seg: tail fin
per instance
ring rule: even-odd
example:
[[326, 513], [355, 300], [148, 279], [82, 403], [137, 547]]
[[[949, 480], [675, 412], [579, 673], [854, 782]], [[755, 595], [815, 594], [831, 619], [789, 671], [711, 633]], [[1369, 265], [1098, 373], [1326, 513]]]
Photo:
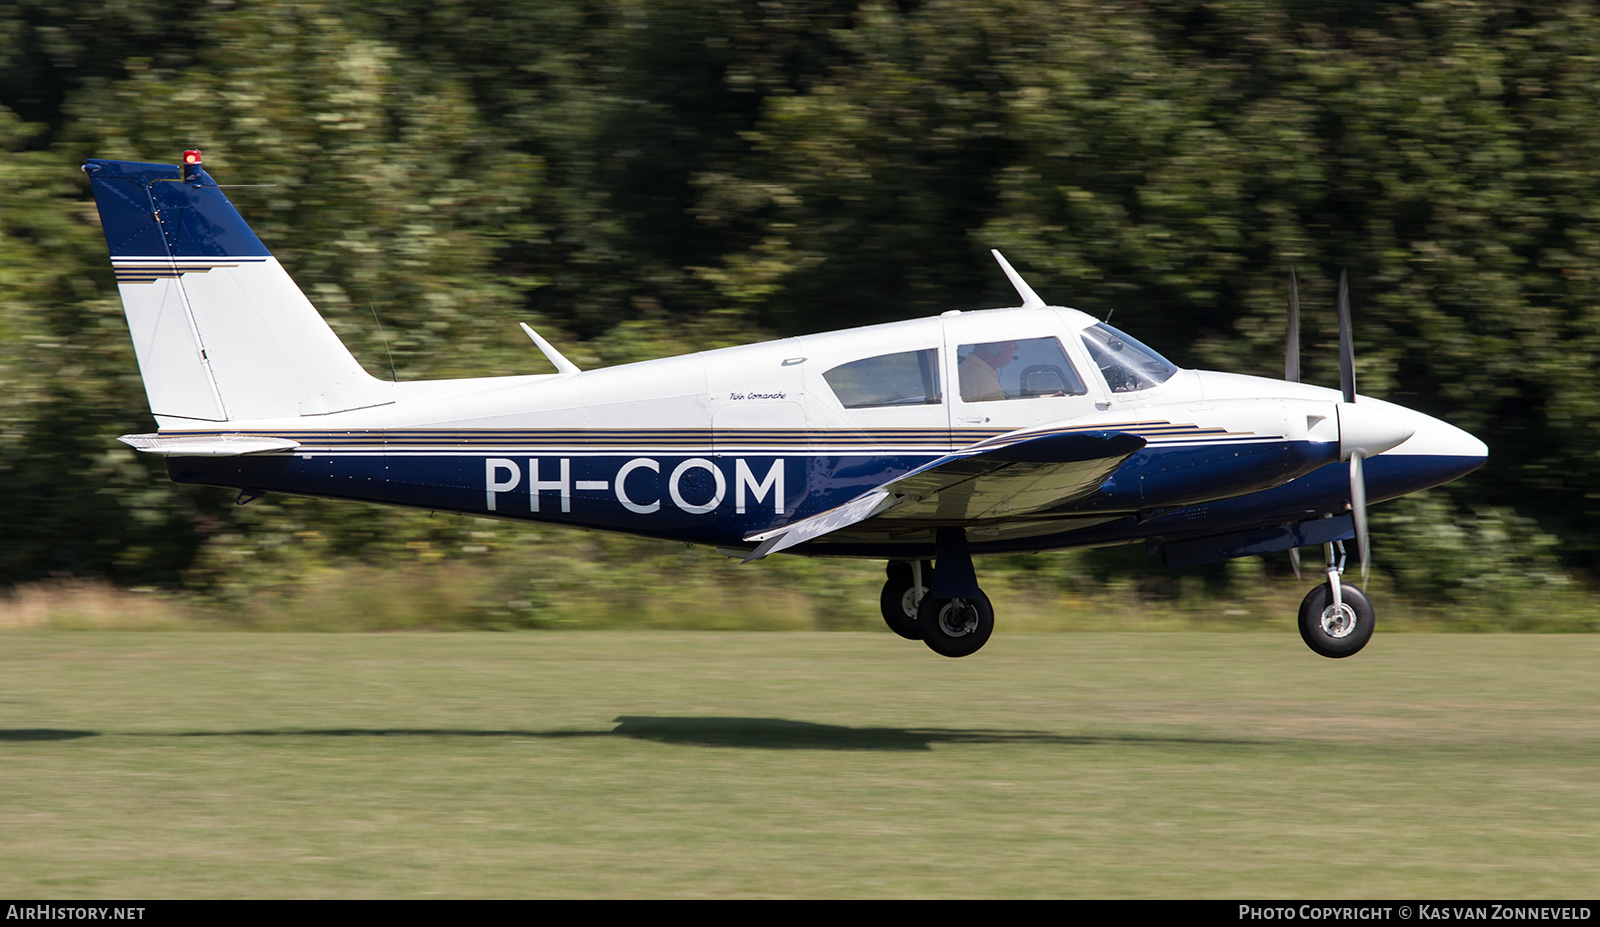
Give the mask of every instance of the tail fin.
[[390, 385], [367, 374], [198, 163], [181, 166], [91, 159], [86, 163], [152, 412], [161, 420], [231, 421], [324, 414], [391, 402]]

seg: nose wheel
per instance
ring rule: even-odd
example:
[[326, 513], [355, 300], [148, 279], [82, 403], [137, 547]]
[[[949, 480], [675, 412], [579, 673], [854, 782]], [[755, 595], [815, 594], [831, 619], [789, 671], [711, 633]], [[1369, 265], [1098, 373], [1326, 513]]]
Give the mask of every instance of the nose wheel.
[[1348, 657], [1360, 651], [1369, 641], [1375, 628], [1375, 613], [1370, 601], [1360, 588], [1340, 581], [1344, 560], [1343, 544], [1336, 544], [1337, 559], [1329, 552], [1328, 582], [1312, 589], [1303, 600], [1299, 610], [1298, 623], [1302, 638], [1309, 648], [1321, 656], [1332, 658]]

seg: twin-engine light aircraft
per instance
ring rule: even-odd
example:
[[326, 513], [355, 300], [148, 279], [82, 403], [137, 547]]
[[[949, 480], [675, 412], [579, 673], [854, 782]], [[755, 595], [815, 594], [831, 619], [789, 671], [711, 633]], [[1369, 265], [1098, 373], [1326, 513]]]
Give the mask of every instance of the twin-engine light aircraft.
[[951, 658], [972, 654], [990, 638], [995, 616], [974, 575], [973, 555], [1144, 542], [1173, 567], [1322, 544], [1327, 578], [1304, 598], [1298, 621], [1305, 643], [1324, 657], [1347, 657], [1364, 647], [1374, 628], [1373, 606], [1358, 588], [1344, 581], [1345, 541], [1355, 539], [1366, 571], [1365, 506], [1454, 480], [1485, 462], [1486, 445], [1443, 421], [1355, 393], [1347, 296], [1340, 287], [1342, 390], [1298, 383], [1298, 299], [1292, 297], [1285, 381], [1178, 368], [1132, 337], [1079, 311], [1047, 305], [996, 251], [995, 256], [1022, 300], [1018, 308], [965, 311], [582, 372], [526, 324], [524, 330], [557, 370], [555, 374], [393, 383], [368, 376], [202, 167], [199, 152], [187, 152], [182, 166], [91, 159], [86, 165], [158, 432], [121, 438], [139, 451], [165, 456], [172, 480], [240, 489], [240, 502], [275, 491], [559, 523], [706, 545], [749, 562], [782, 551], [888, 560], [881, 612], [892, 630]]

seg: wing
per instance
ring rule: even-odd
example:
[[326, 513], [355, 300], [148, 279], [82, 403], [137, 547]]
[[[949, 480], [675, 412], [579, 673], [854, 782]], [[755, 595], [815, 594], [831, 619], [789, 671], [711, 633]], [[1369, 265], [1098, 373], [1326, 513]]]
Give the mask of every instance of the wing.
[[745, 541], [759, 543], [745, 563], [870, 519], [932, 527], [966, 525], [988, 520], [1013, 518], [1056, 508], [1093, 494], [1122, 463], [1147, 444], [1142, 436], [1121, 432], [1079, 432], [1063, 434], [1028, 434], [1003, 436], [939, 459], [869, 491], [840, 506], [775, 529], [748, 536]]

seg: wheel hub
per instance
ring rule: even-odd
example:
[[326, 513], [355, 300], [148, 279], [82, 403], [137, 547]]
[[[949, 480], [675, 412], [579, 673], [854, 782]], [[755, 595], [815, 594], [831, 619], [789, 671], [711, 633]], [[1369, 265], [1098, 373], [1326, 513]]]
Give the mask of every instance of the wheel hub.
[[1331, 638], [1341, 639], [1350, 635], [1356, 629], [1357, 617], [1353, 609], [1348, 604], [1342, 603], [1331, 605], [1324, 609], [1321, 615], [1320, 622], [1323, 632]]
[[963, 599], [953, 601], [941, 611], [939, 619], [942, 630], [949, 636], [957, 637], [972, 633], [978, 625], [978, 611], [972, 604]]

